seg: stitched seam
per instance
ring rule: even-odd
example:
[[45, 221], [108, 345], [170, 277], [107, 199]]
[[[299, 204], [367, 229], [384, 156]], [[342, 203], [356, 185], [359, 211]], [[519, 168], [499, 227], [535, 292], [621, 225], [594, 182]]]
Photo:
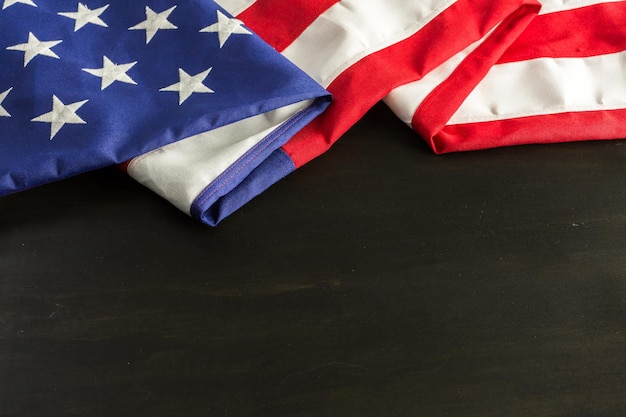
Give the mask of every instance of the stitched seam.
[[541, 113], [523, 112], [502, 113], [494, 115], [476, 116], [456, 119], [452, 118], [450, 119], [454, 121], [449, 125], [454, 125], [475, 122], [489, 122], [500, 121], [514, 118], [518, 118], [540, 116], [545, 116], [553, 114], [565, 113], [574, 111], [583, 112], [622, 110], [626, 102], [625, 102], [608, 105], [601, 105], [596, 107], [580, 105], [574, 106], [556, 106], [540, 108]]
[[[192, 204], [192, 206], [204, 204], [207, 200], [230, 182], [240, 171], [246, 167], [262, 152], [279, 138], [283, 133], [286, 130], [292, 126], [300, 120], [306, 115], [314, 110], [314, 107], [309, 107], [298, 115], [277, 129], [269, 135], [263, 146], [256, 150], [256, 151], [253, 155], [243, 156], [221, 174], [201, 192]], [[233, 173], [218, 186], [212, 189], [210, 193], [203, 197], [203, 194], [207, 192], [212, 188], [211, 185], [221, 181], [220, 180], [236, 167], [238, 168]], [[239, 164], [244, 158], [248, 159], [243, 164]]]
[[[175, 145], [181, 142], [211, 131], [211, 130], [192, 135], [184, 138], [180, 140], [168, 143], [152, 150], [148, 152], [131, 159], [127, 167], [127, 171], [134, 170], [135, 166], [140, 163], [145, 159], [149, 157], [154, 154], [161, 152], [165, 148], [169, 147], [171, 145]], [[220, 174], [213, 182], [218, 180], [224, 173]], [[220, 126], [213, 129], [218, 129], [223, 127], [228, 125]], [[236, 123], [240, 121], [236, 121], [232, 123]]]

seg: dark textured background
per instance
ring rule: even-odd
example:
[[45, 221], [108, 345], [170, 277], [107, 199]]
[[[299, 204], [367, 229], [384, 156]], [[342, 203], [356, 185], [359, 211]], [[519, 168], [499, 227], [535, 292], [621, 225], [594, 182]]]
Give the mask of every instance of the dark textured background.
[[196, 223], [113, 168], [0, 199], [0, 417], [104, 416], [155, 417], [186, 416], [456, 416], [625, 416], [626, 410], [626, 147], [622, 141], [517, 147], [436, 157], [383, 106], [378, 105], [328, 152], [267, 191], [214, 229]]

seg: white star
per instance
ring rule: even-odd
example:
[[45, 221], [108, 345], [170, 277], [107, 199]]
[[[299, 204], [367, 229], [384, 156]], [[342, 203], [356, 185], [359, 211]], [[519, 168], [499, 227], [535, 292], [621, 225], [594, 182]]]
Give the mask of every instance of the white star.
[[178, 29], [177, 27], [167, 20], [168, 17], [177, 6], [174, 6], [160, 13], [156, 13], [146, 5], [145, 9], [146, 15], [146, 19], [138, 24], [129, 28], [129, 30], [139, 30], [141, 29], [146, 30], [146, 45], [154, 37], [158, 30], [165, 29]]
[[211, 71], [212, 67], [200, 73], [192, 76], [191, 76], [179, 67], [179, 82], [163, 88], [158, 91], [179, 91], [179, 105], [181, 104], [194, 93], [211, 93], [215, 92], [203, 84], [203, 82]]
[[38, 6], [31, 0], [4, 0], [3, 6], [2, 8], [3, 10], [15, 4], [20, 3], [36, 7]]
[[85, 104], [88, 100], [84, 100], [66, 105], [53, 94], [53, 107], [52, 111], [41, 115], [31, 120], [35, 122], [42, 122], [51, 123], [51, 128], [50, 141], [65, 124], [86, 124], [86, 122], [77, 115], [76, 112], [81, 106]]
[[234, 18], [230, 18], [222, 13], [218, 9], [217, 14], [218, 21], [215, 23], [200, 30], [200, 32], [217, 32], [219, 40], [220, 48], [221, 48], [232, 34], [244, 34], [251, 35], [251, 32], [242, 26], [243, 22]]
[[103, 55], [103, 64], [102, 68], [96, 69], [88, 69], [84, 68], [83, 71], [87, 72], [93, 75], [101, 78], [101, 90], [103, 90], [116, 81], [137, 85], [136, 82], [126, 74], [136, 63], [137, 61], [125, 64], [115, 64], [107, 57]]
[[59, 58], [50, 48], [62, 42], [61, 40], [49, 41], [40, 41], [33, 33], [29, 32], [28, 42], [26, 43], [10, 46], [5, 49], [12, 50], [22, 51], [25, 53], [24, 58], [24, 68], [35, 57], [38, 55], [43, 55], [59, 59]]
[[78, 8], [76, 12], [59, 12], [58, 14], [62, 16], [70, 18], [75, 20], [75, 24], [74, 33], [89, 23], [97, 25], [104, 27], [109, 27], [105, 22], [101, 20], [99, 16], [109, 7], [109, 4], [99, 8], [91, 10], [86, 6], [79, 2], [78, 4]]
[[7, 90], [1, 93], [0, 94], [0, 117], [11, 117], [11, 116], [2, 105], [2, 103], [5, 99], [12, 89], [12, 87]]

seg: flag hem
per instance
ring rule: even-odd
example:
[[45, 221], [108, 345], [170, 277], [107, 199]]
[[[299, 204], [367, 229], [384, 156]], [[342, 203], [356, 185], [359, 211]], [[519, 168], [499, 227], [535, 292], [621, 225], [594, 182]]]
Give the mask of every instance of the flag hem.
[[189, 211], [191, 216], [200, 220], [206, 224], [215, 225], [273, 184], [295, 170], [295, 165], [291, 158], [279, 148], [296, 133], [323, 111], [330, 104], [329, 95], [318, 98], [308, 107], [295, 114], [284, 122], [232, 164], [198, 194], [192, 203]]

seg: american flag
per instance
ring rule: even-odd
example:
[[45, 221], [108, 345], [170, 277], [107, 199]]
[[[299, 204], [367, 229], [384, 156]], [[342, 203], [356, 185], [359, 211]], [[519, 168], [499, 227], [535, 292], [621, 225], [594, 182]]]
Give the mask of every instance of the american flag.
[[[106, 0], [0, 0], [0, 179], [0, 196], [104, 166], [122, 163], [139, 155], [149, 159], [159, 157], [166, 161], [177, 156], [161, 147], [185, 139], [194, 139], [196, 152], [211, 150], [195, 168], [210, 167], [200, 175], [207, 179], [216, 171], [215, 178], [230, 168], [231, 173], [222, 183], [244, 177], [259, 166], [297, 130], [321, 112], [329, 104], [330, 96], [318, 84], [216, 4], [208, 0], [148, 0], [144, 1]], [[141, 165], [141, 158], [136, 158], [132, 164]], [[185, 166], [193, 166], [193, 161], [185, 160]]]
[[[39, 0], [5, 0], [0, 15], [0, 127], [5, 143], [14, 140], [40, 159], [14, 164], [2, 178], [3, 187], [12, 189], [41, 165], [48, 174], [75, 172], [73, 160], [94, 146], [52, 151], [40, 143], [60, 143], [64, 135], [95, 127], [109, 139], [140, 141], [144, 151], [159, 147], [128, 162], [128, 173], [190, 215], [213, 225], [281, 178], [328, 150], [336, 140], [376, 103], [382, 100], [438, 153], [483, 149], [498, 146], [626, 137], [626, 1], [605, 0], [292, 0], [218, 0], [221, 10], [210, 1], [164, 1], [103, 3], [55, 1], [53, 5], [34, 5]], [[316, 119], [328, 98], [307, 79], [302, 89], [296, 70], [287, 70], [293, 81], [265, 59], [281, 55], [334, 95], [332, 104]], [[42, 81], [24, 87], [14, 79], [24, 71], [36, 72]], [[7, 117], [22, 113], [19, 123], [27, 136], [18, 136], [8, 129]], [[124, 144], [112, 155], [107, 150], [106, 161], [118, 162], [133, 156]], [[226, 101], [214, 108], [211, 100], [224, 92], [222, 82], [229, 87]], [[97, 133], [85, 130], [77, 137], [101, 143]], [[191, 38], [160, 46], [168, 37], [184, 33]], [[142, 126], [137, 122], [148, 107], [157, 109]], [[38, 92], [38, 88], [54, 80], [62, 87]], [[98, 102], [105, 93], [118, 98], [103, 106]], [[88, 96], [68, 85], [95, 88]], [[46, 13], [25, 19], [23, 13], [45, 9]], [[148, 85], [150, 93], [137, 93], [141, 85]], [[70, 162], [60, 162], [60, 155], [71, 155]], [[274, 47], [268, 49], [252, 32]], [[196, 116], [204, 122], [186, 124]], [[95, 108], [105, 109], [102, 114], [92, 114]]]
[[[583, 140], [626, 138], [626, 1], [570, 0], [339, 0], [217, 0], [221, 5], [333, 94], [333, 102], [325, 112], [314, 120], [273, 154], [277, 157], [272, 176], [252, 176], [266, 186], [323, 153], [373, 105], [382, 100], [438, 153], [473, 150], [509, 145]], [[206, 205], [195, 213], [201, 218], [199, 213], [212, 208]]]

